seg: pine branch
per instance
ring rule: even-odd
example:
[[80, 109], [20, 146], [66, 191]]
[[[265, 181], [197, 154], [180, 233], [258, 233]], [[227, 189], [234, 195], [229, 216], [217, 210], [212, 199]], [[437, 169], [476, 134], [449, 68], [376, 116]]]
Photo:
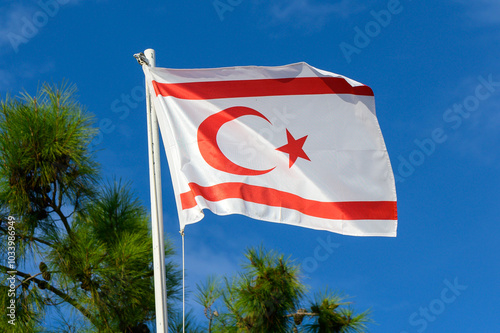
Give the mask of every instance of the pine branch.
[[293, 317], [295, 325], [301, 325], [304, 317], [309, 316], [307, 317], [312, 317], [319, 316], [319, 314], [318, 313], [310, 312], [306, 312], [306, 309], [299, 309], [294, 313], [288, 314], [283, 317], [288, 318]]
[[[53, 247], [53, 244], [45, 240], [32, 236], [28, 236], [18, 233], [17, 232], [15, 236], [20, 238], [22, 239], [26, 239], [30, 241], [35, 241], [48, 246]], [[1, 231], [6, 234], [8, 234], [6, 229], [0, 227], [0, 231]]]
[[319, 314], [317, 313], [303, 312], [299, 310], [298, 309], [296, 313], [293, 313], [285, 315], [284, 317], [288, 317], [303, 316], [318, 316]]
[[72, 231], [67, 218], [63, 213], [61, 210], [61, 208], [62, 198], [58, 198], [61, 200], [61, 203], [58, 205], [53, 201], [50, 199], [48, 199], [48, 203], [49, 205], [59, 217], [63, 224], [69, 236], [70, 235], [71, 236], [72, 235]]
[[[47, 290], [49, 290], [66, 302], [70, 304], [82, 313], [86, 317], [97, 327], [96, 318], [84, 307], [77, 302], [77, 301], [67, 294], [48, 283], [47, 281], [41, 280], [29, 274], [19, 271], [15, 271], [15, 274], [26, 279], [30, 279], [37, 283], [37, 286], [41, 284], [45, 285]], [[7, 267], [0, 264], [0, 269], [6, 273], [12, 271]]]

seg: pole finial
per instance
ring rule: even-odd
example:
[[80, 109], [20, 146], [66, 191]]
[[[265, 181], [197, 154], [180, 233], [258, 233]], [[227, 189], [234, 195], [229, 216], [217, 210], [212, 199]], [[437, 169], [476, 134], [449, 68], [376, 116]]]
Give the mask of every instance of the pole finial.
[[136, 59], [140, 65], [148, 65], [149, 67], [149, 62], [144, 53], [142, 52], [132, 55], [136, 58]]

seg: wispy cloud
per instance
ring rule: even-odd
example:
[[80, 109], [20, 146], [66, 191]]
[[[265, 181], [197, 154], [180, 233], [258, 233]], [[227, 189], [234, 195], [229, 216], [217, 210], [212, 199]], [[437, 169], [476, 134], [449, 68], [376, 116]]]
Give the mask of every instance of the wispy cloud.
[[452, 137], [452, 149], [456, 151], [461, 157], [473, 159], [477, 164], [495, 167], [499, 167], [500, 154], [498, 148], [498, 142], [500, 142], [500, 133], [498, 130], [500, 126], [500, 97], [487, 102], [487, 103], [478, 113], [471, 116], [468, 128], [466, 128], [467, 134], [457, 133], [457, 137]]
[[241, 268], [240, 264], [242, 255], [238, 253], [230, 253], [217, 251], [214, 247], [199, 242], [195, 249], [191, 248], [186, 250], [186, 284], [187, 290], [191, 293], [196, 292], [197, 288], [196, 286], [205, 284], [208, 276], [215, 276], [219, 278], [236, 276], [235, 275]]
[[[500, 81], [500, 74], [483, 75], [487, 81], [489, 77], [495, 84], [490, 88], [494, 90], [488, 98], [479, 102], [478, 107], [471, 112], [467, 112], [460, 125], [457, 129], [448, 131], [450, 137], [449, 144], [450, 149], [462, 157], [472, 159], [478, 164], [491, 166], [499, 161], [499, 152], [497, 148], [497, 144], [500, 139], [500, 133], [497, 128], [500, 128], [500, 88], [498, 85]], [[470, 77], [463, 80], [461, 87], [463, 91], [462, 96], [466, 96], [477, 89], [478, 82], [476, 77]], [[469, 97], [464, 97], [464, 100]]]
[[28, 4], [21, 2], [14, 2], [9, 5], [4, 5], [0, 7], [0, 48], [5, 51], [1, 52], [4, 53], [8, 47], [12, 49], [12, 45], [11, 41], [12, 37], [12, 34], [21, 34], [22, 29], [25, 24], [22, 18], [27, 18], [31, 17], [36, 10], [36, 6], [32, 4]]
[[465, 12], [465, 16], [472, 20], [477, 25], [500, 25], [500, 1], [496, 0], [478, 0], [474, 1], [458, 0], [453, 0], [456, 2], [464, 6], [466, 11]]
[[11, 73], [6, 70], [0, 69], [0, 92], [8, 90], [10, 86], [10, 82], [12, 81], [12, 77]]
[[23, 63], [15, 67], [7, 69], [0, 69], [0, 92], [2, 95], [6, 92], [12, 95], [17, 95], [22, 88], [20, 84], [27, 79], [34, 79], [38, 77], [43, 74], [52, 72], [55, 68], [55, 63], [51, 61], [46, 62], [42, 62], [38, 64], [27, 63]]
[[13, 51], [17, 53], [22, 45], [28, 42], [37, 35], [40, 30], [60, 13], [61, 7], [78, 3], [82, 0], [48, 1], [21, 0], [16, 2], [12, 1], [0, 4], [0, 55], [9, 51]]
[[297, 29], [302, 29], [306, 32], [316, 31], [321, 29], [331, 19], [340, 17], [345, 18], [349, 17], [350, 15], [363, 9], [363, 5], [351, 0], [341, 0], [334, 3], [320, 3], [314, 0], [283, 0], [273, 2], [269, 4], [267, 10], [270, 18], [268, 24], [273, 25], [290, 24]]

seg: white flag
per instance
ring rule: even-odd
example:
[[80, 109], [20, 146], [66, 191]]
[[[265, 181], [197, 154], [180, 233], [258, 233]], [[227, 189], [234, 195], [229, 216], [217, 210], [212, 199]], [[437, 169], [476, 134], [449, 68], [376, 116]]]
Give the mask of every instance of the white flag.
[[342, 234], [360, 236], [396, 236], [397, 216], [395, 182], [389, 158], [376, 116], [373, 92], [369, 87], [343, 76], [317, 69], [305, 63], [276, 67], [258, 67], [254, 66], [206, 69], [168, 69], [143, 66], [157, 114], [172, 177], [181, 227], [203, 219], [203, 208], [220, 215], [242, 214], [256, 219], [330, 231]]

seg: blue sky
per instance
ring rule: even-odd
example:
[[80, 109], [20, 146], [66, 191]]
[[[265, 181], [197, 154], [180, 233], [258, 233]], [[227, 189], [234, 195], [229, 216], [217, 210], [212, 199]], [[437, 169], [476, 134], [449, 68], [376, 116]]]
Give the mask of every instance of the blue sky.
[[[3, 0], [0, 4], [0, 96], [25, 90], [33, 95], [41, 82], [60, 82], [65, 79], [79, 86], [79, 99], [96, 118], [102, 129], [96, 145], [104, 176], [130, 180], [143, 202], [149, 206], [149, 192], [143, 71], [131, 55], [147, 48], [156, 49], [158, 67], [195, 68], [246, 65], [282, 65], [302, 61], [318, 68], [344, 75], [369, 86], [374, 90], [378, 117], [396, 176], [399, 214], [398, 236], [394, 238], [372, 238], [344, 236], [326, 232], [251, 220], [240, 216], [219, 217], [207, 212], [204, 220], [186, 228], [186, 259], [189, 290], [210, 274], [231, 274], [238, 271], [245, 248], [261, 245], [288, 254], [309, 268], [305, 273], [312, 292], [327, 286], [351, 296], [354, 308], [361, 310], [370, 308], [376, 324], [370, 325], [370, 332], [500, 332], [496, 311], [499, 292], [498, 243], [500, 167], [499, 145], [500, 141], [500, 2], [492, 0], [390, 1], [243, 0], [171, 1], [17, 1]], [[178, 224], [166, 158], [162, 156], [165, 233], [179, 245]], [[193, 306], [201, 317], [200, 309], [189, 299], [188, 307]]]

